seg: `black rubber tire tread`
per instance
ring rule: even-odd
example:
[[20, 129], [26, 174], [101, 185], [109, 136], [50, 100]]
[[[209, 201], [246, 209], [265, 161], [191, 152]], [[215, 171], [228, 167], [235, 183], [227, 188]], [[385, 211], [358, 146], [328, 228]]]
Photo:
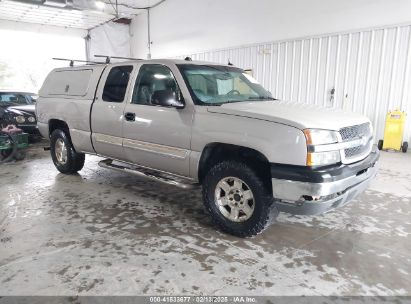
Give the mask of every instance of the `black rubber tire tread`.
[[1, 132], [3, 133], [0, 133], [4, 136], [5, 134], [9, 138], [12, 144], [12, 148], [5, 150], [3, 150], [0, 152], [2, 157], [0, 159], [0, 163], [5, 163], [11, 161], [14, 157], [18, 150], [18, 146], [17, 142], [15, 142], [14, 138], [9, 134]]
[[[245, 238], [255, 236], [263, 231], [274, 221], [278, 214], [278, 211], [273, 202], [273, 198], [264, 181], [253, 169], [245, 164], [238, 161], [228, 160], [217, 164], [210, 169], [206, 175], [203, 184], [203, 202], [206, 209], [211, 216], [214, 223], [223, 231], [232, 235]], [[236, 223], [231, 221], [223, 216], [220, 212], [214, 201], [214, 194], [217, 183], [223, 178], [228, 176], [237, 177], [244, 181], [250, 188], [253, 192], [255, 203], [255, 207], [253, 215], [246, 222]]]
[[402, 148], [402, 152], [405, 153], [407, 152], [408, 148], [408, 142], [403, 142]]
[[[52, 132], [50, 139], [50, 151], [53, 162], [55, 166], [61, 173], [66, 174], [75, 174], [83, 168], [85, 161], [85, 154], [76, 152], [71, 142], [71, 140], [64, 130], [57, 129]], [[58, 138], [61, 138], [64, 142], [67, 148], [67, 163], [63, 165], [58, 162], [55, 153], [55, 144]]]
[[18, 150], [14, 156], [14, 159], [18, 161], [24, 160], [26, 156], [26, 151], [24, 150]]
[[378, 143], [377, 147], [378, 147], [379, 150], [382, 150], [383, 146], [383, 140], [379, 140]]

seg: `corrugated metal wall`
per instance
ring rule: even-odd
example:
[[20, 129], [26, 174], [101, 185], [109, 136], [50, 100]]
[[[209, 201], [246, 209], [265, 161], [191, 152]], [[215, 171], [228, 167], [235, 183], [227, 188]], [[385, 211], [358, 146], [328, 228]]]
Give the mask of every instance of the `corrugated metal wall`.
[[[411, 114], [411, 25], [402, 25], [398, 26], [314, 37], [294, 40], [252, 45], [193, 54], [185, 54], [194, 60], [211, 61], [225, 64], [229, 61], [235, 65], [247, 69], [252, 69], [254, 77], [265, 87], [271, 91], [274, 97], [282, 99], [339, 108], [364, 114], [370, 118], [375, 128], [375, 139], [383, 138], [385, 116], [388, 110], [398, 108]], [[410, 142], [411, 126], [411, 117], [408, 118], [406, 130], [406, 139]], [[333, 88], [336, 93], [331, 94]]]

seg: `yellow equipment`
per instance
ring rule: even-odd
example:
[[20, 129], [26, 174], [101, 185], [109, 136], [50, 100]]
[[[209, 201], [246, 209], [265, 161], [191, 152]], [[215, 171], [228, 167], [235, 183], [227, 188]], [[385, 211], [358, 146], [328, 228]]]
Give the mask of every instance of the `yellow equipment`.
[[387, 113], [385, 127], [384, 135], [384, 139], [378, 141], [378, 147], [380, 150], [384, 150], [388, 149], [400, 151], [407, 152], [408, 146], [408, 142], [402, 142], [403, 138], [404, 129], [406, 118], [406, 113], [397, 109]]

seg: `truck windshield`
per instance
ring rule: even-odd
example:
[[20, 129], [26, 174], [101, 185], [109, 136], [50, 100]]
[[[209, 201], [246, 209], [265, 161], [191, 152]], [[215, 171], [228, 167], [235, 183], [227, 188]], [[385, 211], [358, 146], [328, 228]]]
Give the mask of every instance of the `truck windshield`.
[[225, 103], [249, 101], [252, 100], [273, 100], [271, 93], [266, 90], [252, 77], [239, 68], [223, 66], [205, 65], [198, 65], [182, 64], [178, 66], [190, 91], [195, 103], [202, 105], [220, 105]]

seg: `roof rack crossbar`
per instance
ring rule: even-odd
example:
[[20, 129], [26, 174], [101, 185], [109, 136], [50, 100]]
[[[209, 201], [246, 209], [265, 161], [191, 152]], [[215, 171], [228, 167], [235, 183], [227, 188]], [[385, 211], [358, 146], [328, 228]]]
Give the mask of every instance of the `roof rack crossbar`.
[[86, 63], [87, 65], [94, 64], [100, 64], [103, 62], [98, 62], [83, 60], [70, 59], [62, 58], [52, 58], [53, 60], [68, 61], [70, 62], [70, 67], [73, 67], [75, 62], [77, 62]]
[[123, 57], [116, 56], [100, 55], [94, 55], [94, 57], [101, 58], [106, 58], [106, 63], [110, 63], [111, 61], [111, 59], [115, 59], [130, 60], [144, 60], [139, 58]]

